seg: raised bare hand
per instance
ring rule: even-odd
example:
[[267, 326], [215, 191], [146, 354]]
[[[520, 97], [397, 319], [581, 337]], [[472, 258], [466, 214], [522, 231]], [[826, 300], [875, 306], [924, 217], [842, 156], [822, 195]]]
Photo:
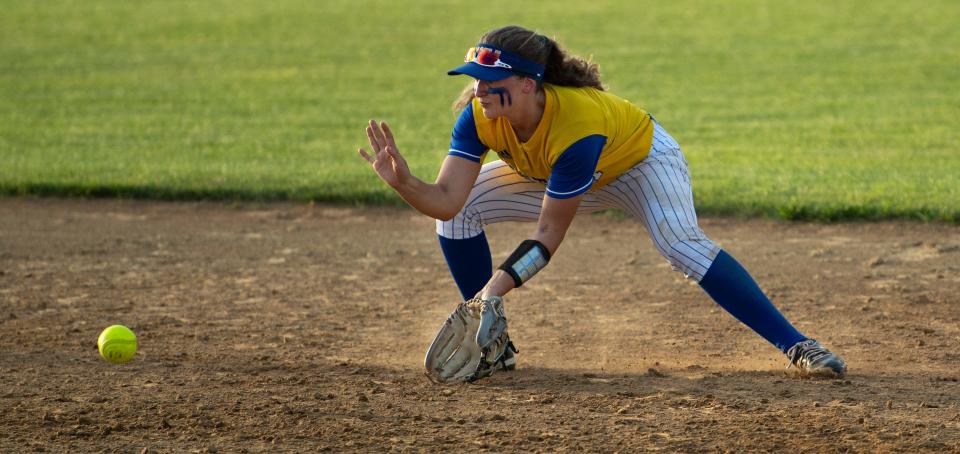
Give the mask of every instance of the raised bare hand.
[[383, 181], [395, 189], [412, 177], [408, 165], [398, 150], [392, 132], [385, 121], [378, 124], [371, 119], [365, 131], [373, 153], [369, 154], [362, 148], [358, 149], [358, 153], [368, 162]]

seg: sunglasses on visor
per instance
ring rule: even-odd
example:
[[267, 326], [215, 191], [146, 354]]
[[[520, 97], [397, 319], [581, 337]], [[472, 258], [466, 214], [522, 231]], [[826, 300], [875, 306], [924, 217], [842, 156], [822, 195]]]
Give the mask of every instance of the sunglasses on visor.
[[465, 56], [464, 61], [468, 63], [474, 63], [481, 66], [492, 68], [504, 69], [533, 78], [536, 80], [542, 80], [543, 76], [543, 66], [514, 53], [481, 44], [476, 47], [471, 47], [467, 52]]
[[464, 61], [476, 63], [488, 67], [496, 67], [508, 69], [513, 69], [511, 65], [506, 63], [501, 60], [502, 51], [484, 47], [477, 48], [475, 47], [471, 47], [466, 54]]

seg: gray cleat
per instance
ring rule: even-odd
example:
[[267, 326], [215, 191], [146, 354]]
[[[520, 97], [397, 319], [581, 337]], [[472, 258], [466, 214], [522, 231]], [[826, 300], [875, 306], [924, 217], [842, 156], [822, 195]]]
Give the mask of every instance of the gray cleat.
[[515, 355], [518, 351], [511, 341], [508, 341], [508, 346], [501, 358], [501, 360], [497, 362], [495, 366], [495, 370], [511, 371], [516, 369], [517, 360]]
[[513, 371], [516, 367], [516, 357], [515, 355], [518, 351], [511, 341], [507, 337], [507, 347], [497, 360], [492, 362], [488, 362], [482, 357], [476, 372], [467, 379], [468, 382], [472, 382], [492, 374], [496, 371]]
[[791, 347], [786, 353], [790, 361], [788, 368], [792, 365], [796, 367], [801, 375], [839, 378], [844, 376], [846, 372], [846, 364], [842, 358], [826, 349], [815, 340], [809, 339], [798, 343]]

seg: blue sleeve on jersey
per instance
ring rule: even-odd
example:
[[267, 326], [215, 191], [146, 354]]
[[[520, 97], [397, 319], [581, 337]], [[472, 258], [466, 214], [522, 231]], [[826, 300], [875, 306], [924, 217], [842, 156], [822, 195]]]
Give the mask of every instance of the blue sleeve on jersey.
[[460, 115], [453, 129], [450, 147], [448, 155], [458, 156], [479, 163], [481, 162], [484, 154], [489, 148], [479, 140], [474, 119], [472, 102], [463, 111]]
[[546, 194], [553, 198], [562, 199], [571, 198], [588, 191], [594, 182], [594, 174], [601, 153], [607, 139], [604, 135], [591, 135], [579, 140], [566, 149], [555, 162], [548, 180]]

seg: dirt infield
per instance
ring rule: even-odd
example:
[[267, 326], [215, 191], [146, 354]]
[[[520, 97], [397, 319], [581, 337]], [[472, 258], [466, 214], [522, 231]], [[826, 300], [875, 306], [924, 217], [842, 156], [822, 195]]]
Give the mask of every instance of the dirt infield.
[[[607, 215], [578, 218], [551, 267], [506, 300], [510, 331], [520, 351], [518, 371], [498, 374], [470, 386], [433, 386], [421, 375], [422, 354], [458, 296], [442, 260], [431, 221], [409, 210], [314, 206], [0, 199], [0, 451], [143, 452], [405, 451], [634, 452], [641, 451], [960, 452], [960, 227], [940, 224], [889, 223], [820, 225], [722, 219], [703, 219], [703, 230], [746, 265], [782, 311], [801, 330], [846, 357], [851, 371], [845, 380], [807, 380], [789, 375], [784, 356], [715, 305], [699, 288], [668, 267], [637, 223]], [[130, 326], [139, 335], [140, 349], [132, 363], [114, 367], [96, 355], [98, 331], [115, 322]], [[499, 224], [487, 231], [498, 263], [529, 232], [533, 225]]]

